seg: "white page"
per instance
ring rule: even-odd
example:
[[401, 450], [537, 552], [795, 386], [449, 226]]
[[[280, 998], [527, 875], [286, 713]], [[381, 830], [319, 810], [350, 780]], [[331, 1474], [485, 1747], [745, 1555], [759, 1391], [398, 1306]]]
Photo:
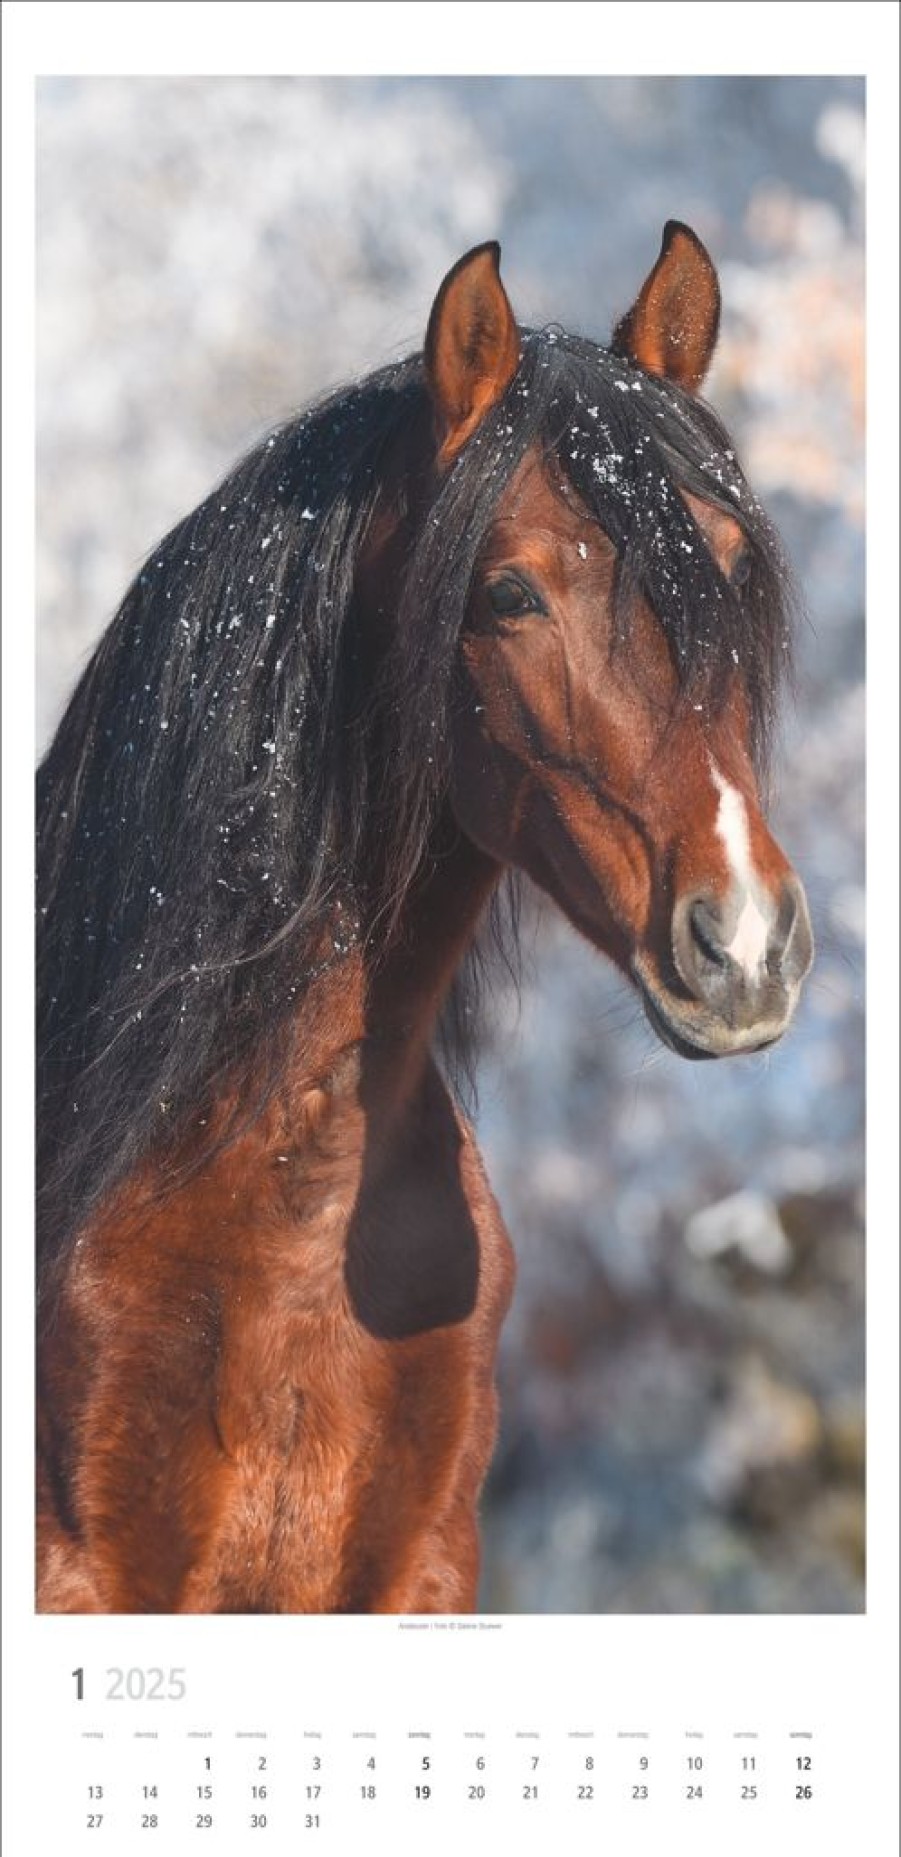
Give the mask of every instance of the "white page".
[[[758, 1848], [839, 1851], [867, 1807], [886, 1851], [895, 1847], [888, 1791], [896, 1742], [897, 1205], [894, 1195], [896, 918], [890, 899], [896, 829], [897, 188], [896, 17], [884, 6], [111, 7], [10, 5], [5, 18], [6, 875], [4, 1368], [6, 1800], [8, 1848], [187, 1848], [292, 1850], [307, 1839], [341, 1851], [361, 1834], [384, 1849], [454, 1848], [508, 1834], [523, 1849], [594, 1849], [605, 1835], [628, 1850]], [[418, 345], [443, 270], [503, 225], [503, 274], [525, 321], [571, 323], [601, 342], [655, 256], [662, 220], [696, 215], [720, 265], [725, 321], [709, 397], [741, 435], [751, 483], [815, 533], [808, 598], [823, 647], [802, 652], [802, 672], [837, 680], [787, 728], [778, 817], [800, 869], [818, 872], [820, 1000], [748, 1083], [740, 1064], [643, 1070], [651, 1048], [604, 993], [611, 1076], [595, 1075], [611, 1123], [597, 1151], [571, 1083], [579, 1011], [590, 1024], [598, 960], [545, 920], [516, 1023], [506, 995], [483, 1066], [479, 1140], [518, 1255], [519, 1283], [502, 1344], [502, 1430], [482, 1509], [483, 1578], [476, 1612], [433, 1616], [231, 1616], [35, 1613], [31, 1395], [30, 1122], [30, 818], [21, 793], [34, 754], [22, 698], [37, 645], [40, 753], [83, 659], [149, 548], [288, 407]], [[853, 204], [861, 108], [835, 74], [866, 77], [868, 580], [879, 596], [867, 641], [870, 1022], [868, 1111], [871, 1230], [866, 1357], [867, 1577], [860, 1583], [860, 1436], [864, 1364], [852, 1332], [862, 1301], [860, 1250], [836, 1248], [835, 1276], [818, 1291], [803, 1207], [849, 1213], [863, 1077], [835, 1086], [829, 1016], [851, 1011], [863, 968], [853, 802], [834, 791], [836, 876], [819, 791], [818, 842], [790, 788], [790, 771], [828, 746], [825, 718], [854, 734], [853, 686], [835, 639], [855, 653], [853, 532], [864, 494], [847, 373], [831, 395], [828, 368], [860, 368]], [[189, 144], [167, 86], [199, 72], [208, 87], [297, 80], [262, 125], [240, 98], [216, 117], [213, 87], [198, 93], [200, 120], [245, 124], [249, 183], [237, 199], [262, 255], [244, 259], [200, 169], [178, 168]], [[297, 358], [266, 350], [281, 326], [263, 235], [284, 236], [291, 201], [260, 211], [269, 132], [274, 193], [297, 159], [288, 124], [296, 108], [308, 262], [322, 262], [313, 306], [297, 310]], [[727, 221], [728, 186], [710, 177], [723, 148], [689, 81], [765, 78], [784, 143], [751, 126], [735, 143], [752, 153], [740, 227]], [[156, 115], [146, 128], [148, 173], [170, 139], [169, 240], [155, 268], [152, 191], [129, 244], [103, 243], [118, 197], [114, 154], [143, 146], [133, 86], [153, 80]], [[35, 302], [32, 152], [36, 121], [49, 207], [62, 200], [60, 149], [73, 149], [72, 200], [94, 185], [90, 215], [48, 239]], [[607, 136], [614, 104], [636, 153], [631, 187], [592, 171], [582, 73], [596, 74]], [[813, 76], [835, 80], [802, 161], [777, 86]], [[569, 1027], [551, 1085], [571, 1093], [555, 1142], [544, 1137], [545, 1096], [530, 1081], [561, 1013]], [[32, 557], [30, 360], [39, 329], [38, 583]], [[785, 1116], [778, 1154], [741, 1146], [742, 1101], [752, 1116]], [[102, 306], [102, 256], [121, 249], [135, 266], [111, 320]], [[425, 74], [509, 80], [496, 119], [463, 83], [421, 89]], [[567, 195], [547, 200], [541, 184], [567, 132], [576, 148]], [[85, 127], [60, 131], [48, 84], [68, 77], [95, 86], [59, 94]], [[225, 364], [195, 391], [185, 357], [204, 345]], [[847, 180], [841, 212], [817, 187], [827, 161]], [[715, 1331], [698, 1419], [694, 1360]], [[358, 257], [384, 224], [387, 272]], [[819, 1292], [823, 1339], [793, 1323]], [[596, 199], [598, 251], [583, 249]], [[373, 72], [397, 81], [354, 96]], [[97, 354], [117, 341], [120, 376]]]

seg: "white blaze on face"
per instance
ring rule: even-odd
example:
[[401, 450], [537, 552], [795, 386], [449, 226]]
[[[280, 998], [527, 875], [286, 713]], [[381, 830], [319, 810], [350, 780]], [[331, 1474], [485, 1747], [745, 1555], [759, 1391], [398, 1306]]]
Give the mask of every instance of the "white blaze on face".
[[724, 847], [739, 903], [739, 911], [733, 938], [724, 951], [750, 976], [755, 974], [765, 958], [769, 932], [768, 920], [759, 908], [754, 896], [755, 882], [751, 858], [747, 811], [743, 797], [722, 775], [711, 758], [711, 773], [720, 799], [715, 828]]

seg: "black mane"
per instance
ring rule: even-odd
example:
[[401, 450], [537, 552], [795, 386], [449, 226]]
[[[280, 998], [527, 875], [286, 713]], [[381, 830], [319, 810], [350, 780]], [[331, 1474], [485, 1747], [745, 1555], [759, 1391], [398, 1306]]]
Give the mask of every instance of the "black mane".
[[[373, 952], [387, 939], [427, 850], [447, 787], [447, 727], [456, 641], [478, 552], [502, 492], [529, 445], [541, 447], [620, 550], [617, 604], [623, 649], [636, 591], [650, 599], [668, 639], [682, 690], [713, 703], [738, 663], [748, 692], [754, 749], [762, 759], [788, 649], [789, 579], [773, 532], [746, 484], [723, 429], [708, 407], [589, 342], [552, 329], [525, 334], [520, 371], [418, 517], [397, 618], [375, 674], [359, 640], [357, 583], [362, 552], [387, 465], [427, 410], [419, 356], [371, 375], [271, 434], [150, 555], [85, 671], [38, 775], [38, 1169], [41, 1243], [54, 1251], [152, 1148], [167, 1151], [191, 1114], [200, 1117], [229, 1068], [253, 1060], [255, 1106], [278, 1070], [286, 1023], [314, 974], [359, 940]], [[681, 486], [730, 511], [742, 524], [753, 566], [740, 594], [724, 582], [677, 488]]]

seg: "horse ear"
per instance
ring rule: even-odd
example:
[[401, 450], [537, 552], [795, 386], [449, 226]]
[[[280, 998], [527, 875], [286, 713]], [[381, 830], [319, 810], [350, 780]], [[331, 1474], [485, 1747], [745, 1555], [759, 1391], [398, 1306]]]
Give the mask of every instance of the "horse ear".
[[520, 341], [513, 313], [499, 274], [500, 245], [492, 240], [471, 250], [458, 261], [443, 280], [432, 308], [424, 346], [425, 374], [435, 411], [440, 463], [449, 463], [509, 386], [520, 361]]
[[653, 375], [661, 375], [689, 391], [697, 391], [706, 375], [716, 344], [720, 315], [720, 293], [716, 270], [703, 244], [688, 226], [672, 220], [665, 224], [660, 254], [637, 299], [615, 328], [611, 345], [614, 352], [628, 356]]

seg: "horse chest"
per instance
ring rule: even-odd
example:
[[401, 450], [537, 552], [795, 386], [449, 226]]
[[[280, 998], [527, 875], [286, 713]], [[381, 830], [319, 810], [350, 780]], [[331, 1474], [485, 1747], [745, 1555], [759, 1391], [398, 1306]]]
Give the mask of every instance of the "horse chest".
[[[495, 1435], [494, 1362], [498, 1333], [512, 1287], [511, 1248], [471, 1138], [442, 1092], [433, 1091], [428, 1111], [377, 1170], [361, 1161], [352, 1195], [326, 1192], [317, 1218], [298, 1226], [267, 1216], [258, 1229], [245, 1226], [231, 1254], [205, 1203], [169, 1208], [139, 1270], [113, 1267], [124, 1254], [85, 1244], [70, 1285], [66, 1344], [48, 1352], [47, 1409], [62, 1429], [85, 1594], [75, 1608], [142, 1611], [292, 1611], [462, 1609], [475, 1603], [475, 1506]], [[66, 1530], [44, 1517], [57, 1564], [67, 1561]], [[63, 1584], [46, 1589], [49, 1610]]]
[[[300, 1312], [301, 1292], [292, 1284], [293, 1312], [276, 1333], [271, 1310], [283, 1299], [271, 1293], [237, 1325], [218, 1375], [218, 1424], [232, 1467], [213, 1554], [185, 1594], [184, 1608], [307, 1611], [451, 1608], [474, 1603], [475, 1504], [495, 1435], [494, 1361], [498, 1329], [509, 1298], [512, 1276], [509, 1243], [470, 1142], [456, 1176], [469, 1211], [453, 1233], [464, 1257], [426, 1293], [421, 1249], [435, 1274], [434, 1232], [441, 1225], [442, 1176], [432, 1176], [432, 1217], [422, 1228], [409, 1226], [420, 1199], [407, 1178], [399, 1198], [383, 1181], [376, 1194], [361, 1193], [345, 1235], [344, 1295], [329, 1314]], [[440, 1299], [449, 1298], [446, 1320], [440, 1320]], [[355, 1242], [362, 1247], [356, 1271], [352, 1262]]]

